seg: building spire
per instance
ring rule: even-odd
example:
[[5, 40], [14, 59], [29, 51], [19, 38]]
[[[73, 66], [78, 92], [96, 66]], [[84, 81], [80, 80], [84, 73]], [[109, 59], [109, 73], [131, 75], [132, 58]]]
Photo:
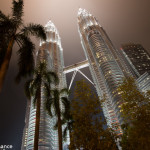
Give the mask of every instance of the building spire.
[[47, 31], [56, 32], [54, 33], [59, 34], [57, 29], [53, 22], [50, 20], [49, 20], [45, 26], [45, 30]]
[[[95, 25], [100, 25], [98, 26], [102, 27], [98, 22], [96, 18], [89, 12], [85, 9], [81, 8], [79, 8], [78, 13], [78, 21], [83, 20], [85, 20], [86, 23], [85, 28], [88, 26]], [[87, 22], [88, 20], [88, 24]]]
[[85, 16], [92, 16], [92, 14], [85, 9], [81, 8], [79, 8], [78, 13], [78, 15], [82, 15], [81, 14]]

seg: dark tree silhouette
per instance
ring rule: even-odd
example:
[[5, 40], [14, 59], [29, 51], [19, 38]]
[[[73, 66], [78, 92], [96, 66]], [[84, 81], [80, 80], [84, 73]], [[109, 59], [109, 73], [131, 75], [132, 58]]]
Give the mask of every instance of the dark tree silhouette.
[[32, 35], [40, 38], [45, 40], [46, 39], [46, 35], [43, 26], [36, 24], [31, 23], [26, 26], [23, 23], [22, 16], [23, 18], [23, 7], [24, 5], [23, 0], [19, 0], [17, 1], [13, 0], [12, 3], [13, 7], [12, 8], [12, 12], [11, 16], [7, 16], [3, 13], [0, 10], [0, 91], [2, 90], [2, 86], [8, 69], [12, 53], [14, 43], [18, 43], [19, 49], [17, 53], [19, 57], [18, 62], [19, 69], [18, 74], [16, 79], [18, 83], [19, 82], [21, 78], [31, 74], [34, 67], [34, 63], [33, 54], [35, 47], [30, 38], [30, 35]]

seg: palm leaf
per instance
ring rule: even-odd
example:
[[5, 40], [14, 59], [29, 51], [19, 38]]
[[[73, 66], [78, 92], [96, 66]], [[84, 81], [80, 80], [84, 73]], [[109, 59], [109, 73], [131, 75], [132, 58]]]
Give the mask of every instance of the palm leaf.
[[67, 94], [68, 96], [69, 92], [68, 88], [64, 88], [60, 90], [60, 94]]
[[32, 35], [38, 37], [39, 37], [44, 40], [46, 40], [46, 34], [44, 28], [44, 27], [39, 24], [35, 24], [31, 23], [30, 24], [24, 27], [21, 31], [21, 32], [27, 36]]
[[53, 117], [53, 115], [51, 109], [53, 101], [53, 98], [47, 98], [45, 104], [45, 108], [50, 116]]
[[36, 89], [36, 91], [33, 97], [33, 105], [35, 109], [35, 107], [36, 103], [38, 99], [38, 93], [39, 95], [38, 91], [39, 93], [39, 89], [40, 88]]
[[30, 91], [31, 85], [33, 81], [33, 79], [31, 79], [27, 81], [24, 86], [25, 95], [26, 95], [28, 99], [31, 99], [31, 92]]
[[70, 102], [67, 97], [61, 97], [61, 100], [64, 107], [64, 110], [63, 115], [66, 116], [67, 116], [70, 110]]
[[49, 71], [50, 72], [45, 72], [44, 75], [45, 80], [49, 83], [49, 84], [54, 83], [57, 85], [58, 83], [58, 79], [59, 81], [57, 74], [55, 72]]
[[38, 88], [40, 85], [39, 81], [40, 83], [39, 78], [36, 77], [38, 76], [34, 76], [34, 78], [31, 84], [30, 85], [30, 90], [31, 96], [34, 96], [36, 92], [36, 88], [37, 90]]
[[13, 4], [12, 10], [13, 20], [18, 27], [22, 22], [23, 10], [23, 5], [24, 7], [23, 2], [23, 0], [18, 0], [18, 2], [15, 0], [13, 0], [12, 4]]
[[[0, 11], [0, 68], [2, 63], [3, 63], [6, 52], [8, 45], [10, 37], [10, 36], [12, 32], [13, 25], [11, 21]], [[2, 19], [3, 18], [5, 19]]]
[[67, 97], [61, 97], [62, 102], [65, 107], [65, 109], [69, 109], [70, 107], [70, 102]]
[[50, 97], [50, 86], [46, 83], [44, 83], [44, 87], [45, 87], [44, 91], [45, 95], [46, 98]]
[[0, 36], [4, 38], [8, 37], [7, 38], [9, 37], [10, 39], [12, 35], [14, 30], [15, 26], [12, 20], [11, 19], [8, 19], [4, 20], [0, 20], [0, 33], [1, 35]]
[[37, 73], [35, 74], [38, 75], [40, 74], [42, 78], [40, 79], [44, 78], [44, 76], [47, 71], [47, 65], [45, 61], [41, 62], [40, 61], [37, 65], [36, 70]]
[[18, 65], [19, 69], [16, 79], [17, 84], [20, 81], [21, 77], [26, 77], [27, 75], [31, 75], [33, 71], [34, 67], [34, 61], [33, 52], [35, 48], [35, 46], [31, 41], [30, 39], [23, 35], [18, 35], [16, 38], [16, 39], [20, 44], [21, 46], [17, 53], [19, 56]]
[[[57, 120], [54, 126], [54, 130], [56, 130], [58, 127], [58, 120]], [[61, 125], [67, 124], [65, 123], [68, 122], [64, 119], [61, 120]], [[69, 127], [67, 126], [66, 126], [67, 128]]]
[[50, 77], [50, 75], [46, 72], [44, 72], [43, 77], [44, 77], [44, 81], [48, 83], [47, 84], [51, 85], [50, 84], [52, 83]]
[[53, 130], [57, 130], [58, 126], [58, 120], [57, 120], [53, 128], [55, 129]]
[[55, 81], [54, 82], [57, 86], [59, 82], [59, 79], [56, 73], [54, 72], [48, 72], [47, 74], [50, 76], [51, 80], [51, 82]]
[[9, 16], [7, 16], [3, 13], [2, 12], [1, 10], [0, 13], [0, 22], [5, 20], [9, 20]]
[[57, 115], [59, 110], [60, 110], [59, 96], [60, 95], [58, 90], [56, 89], [52, 90], [54, 91], [53, 94], [54, 99], [54, 103], [55, 115]]
[[63, 140], [66, 141], [67, 132], [68, 130], [68, 128], [67, 125], [63, 131]]
[[67, 115], [63, 116], [63, 118], [62, 123], [65, 124], [66, 124], [66, 126], [63, 132], [63, 139], [66, 140], [67, 130], [69, 130], [71, 132], [73, 126], [74, 120], [73, 122], [72, 116], [69, 112]]
[[42, 75], [46, 72], [47, 72], [47, 65], [45, 61], [44, 61], [40, 62], [40, 63], [38, 67], [38, 69]]

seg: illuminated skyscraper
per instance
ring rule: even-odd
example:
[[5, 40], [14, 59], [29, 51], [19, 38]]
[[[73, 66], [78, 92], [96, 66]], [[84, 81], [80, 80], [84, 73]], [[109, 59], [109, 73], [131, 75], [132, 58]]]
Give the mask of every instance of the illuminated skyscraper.
[[[78, 12], [78, 29], [81, 40], [81, 43], [83, 47], [86, 57], [89, 63], [89, 66], [96, 89], [99, 97], [103, 98], [103, 95], [105, 95], [107, 100], [104, 104], [103, 108], [104, 116], [106, 117], [107, 123], [110, 126], [115, 125], [122, 122], [122, 118], [120, 116], [120, 108], [121, 102], [119, 93], [117, 92], [117, 88], [119, 84], [122, 80], [124, 76], [122, 69], [121, 69], [119, 64], [117, 52], [108, 36], [104, 30], [93, 15], [88, 12], [84, 9], [80, 8]], [[120, 128], [115, 130], [120, 134], [121, 134], [121, 132]]]
[[[46, 42], [41, 40], [40, 45], [40, 49], [37, 54], [36, 63], [37, 64], [41, 61], [45, 60], [46, 61], [48, 66], [47, 66], [49, 70], [56, 72], [59, 78], [60, 82], [58, 86], [59, 90], [60, 89], [67, 87], [65, 74], [63, 72], [64, 63], [63, 58], [63, 50], [61, 46], [61, 42], [58, 31], [54, 25], [50, 20], [46, 25], [45, 28], [46, 33], [47, 37]], [[54, 126], [56, 122], [56, 118], [55, 117], [51, 118], [47, 113], [44, 107], [44, 94], [45, 93], [41, 92], [41, 112], [40, 116], [39, 145], [39, 150], [57, 150], [58, 148], [58, 135], [57, 130], [54, 130]], [[30, 111], [29, 115], [28, 119], [30, 119], [25, 123], [29, 123], [25, 126], [24, 132], [24, 136], [26, 140], [23, 140], [22, 146], [22, 150], [33, 150], [34, 140], [36, 114], [36, 110], [33, 105], [32, 100], [31, 101]], [[54, 85], [52, 85], [52, 88], [54, 88]]]
[[22, 141], [21, 150], [26, 150], [27, 141], [28, 133], [28, 128], [29, 120], [30, 106], [31, 100], [30, 102], [28, 99], [26, 108], [25, 121], [25, 126], [24, 127]]
[[142, 75], [146, 72], [150, 73], [150, 56], [146, 50], [145, 50], [141, 44], [137, 44], [132, 43], [128, 44], [123, 44], [120, 51], [122, 54], [123, 55], [125, 64], [127, 64], [128, 68], [130, 68], [130, 71], [131, 69], [134, 75], [135, 73], [136, 77], [139, 77], [141, 75]]
[[130, 70], [132, 76], [134, 76], [136, 80], [137, 84], [138, 85], [140, 90], [144, 92], [148, 90], [150, 90], [150, 57], [149, 53], [145, 50], [141, 44], [137, 44], [131, 43], [129, 44], [123, 44], [120, 50], [121, 58], [121, 63], [129, 70]]

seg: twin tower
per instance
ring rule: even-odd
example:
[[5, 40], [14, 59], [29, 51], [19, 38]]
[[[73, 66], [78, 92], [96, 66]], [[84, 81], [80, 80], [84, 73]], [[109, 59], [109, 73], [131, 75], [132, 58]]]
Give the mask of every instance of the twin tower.
[[[40, 43], [40, 49], [37, 54], [37, 58], [36, 61], [47, 60], [48, 68], [54, 71], [58, 74], [60, 80], [59, 89], [67, 87], [66, 82], [66, 78], [65, 74], [69, 72], [74, 71], [74, 76], [77, 71], [83, 73], [79, 70], [85, 67], [89, 67], [92, 76], [93, 82], [91, 81], [95, 87], [98, 95], [101, 99], [105, 94], [106, 100], [103, 106], [103, 112], [106, 119], [108, 125], [111, 126], [119, 124], [122, 122], [120, 115], [121, 110], [120, 109], [121, 102], [120, 95], [117, 91], [118, 86], [126, 75], [126, 72], [131, 73], [120, 65], [118, 52], [117, 52], [108, 36], [104, 30], [100, 25], [94, 16], [85, 10], [80, 8], [78, 12], [78, 29], [81, 41], [82, 46], [86, 57], [86, 60], [75, 65], [70, 66], [65, 68], [64, 66], [63, 51], [59, 34], [54, 24], [50, 20], [45, 27], [47, 38], [46, 42], [42, 41]], [[58, 138], [57, 131], [54, 130], [53, 127], [55, 123], [55, 118], [50, 118], [47, 114], [44, 109], [44, 101], [41, 100], [41, 106], [40, 127], [39, 146], [39, 150], [58, 150]], [[22, 150], [33, 150], [34, 138], [35, 122], [36, 110], [33, 106], [32, 102], [28, 105], [26, 115], [24, 132], [22, 144]], [[122, 134], [120, 128], [116, 128], [116, 132], [119, 134]], [[64, 150], [69, 141], [69, 137], [68, 140], [64, 145]]]

